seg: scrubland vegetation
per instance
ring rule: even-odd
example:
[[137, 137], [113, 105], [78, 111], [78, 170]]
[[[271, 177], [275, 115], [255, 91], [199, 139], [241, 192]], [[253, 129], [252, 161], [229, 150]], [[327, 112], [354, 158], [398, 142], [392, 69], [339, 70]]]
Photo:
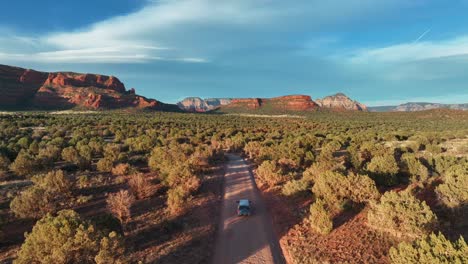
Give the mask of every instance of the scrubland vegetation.
[[468, 112], [438, 110], [413, 113], [312, 113], [302, 118], [275, 118], [212, 114], [208, 115], [157, 113], [140, 114], [112, 113], [77, 115], [19, 114], [0, 117], [0, 175], [1, 259], [6, 262], [25, 263], [51, 263], [51, 259], [64, 263], [154, 263], [206, 263], [210, 260], [221, 187], [220, 169], [226, 151], [243, 153], [255, 167], [256, 181], [267, 199], [285, 255], [293, 263], [340, 262], [381, 263], [466, 263], [468, 259], [467, 233], [468, 227], [468, 139]]

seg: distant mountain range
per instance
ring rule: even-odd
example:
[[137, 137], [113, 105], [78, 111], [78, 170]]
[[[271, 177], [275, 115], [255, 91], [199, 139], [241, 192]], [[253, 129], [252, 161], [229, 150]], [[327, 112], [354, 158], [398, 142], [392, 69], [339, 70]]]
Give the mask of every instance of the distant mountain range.
[[288, 111], [308, 111], [320, 109], [343, 110], [368, 111], [365, 105], [351, 99], [342, 93], [337, 93], [337, 94], [313, 101], [311, 97], [307, 95], [290, 95], [272, 98], [217, 98], [203, 99], [196, 97], [190, 97], [183, 100], [178, 103], [178, 106], [185, 111], [198, 112], [205, 112], [214, 110], [231, 112], [235, 110], [240, 111], [245, 110], [252, 111], [269, 109], [267, 110]]
[[464, 110], [468, 110], [468, 104], [441, 104], [437, 103], [419, 102], [411, 102], [395, 106], [384, 106], [368, 107], [368, 110], [372, 112], [409, 112], [429, 110], [436, 109], [441, 109]]
[[43, 72], [0, 64], [0, 110], [46, 110], [79, 109], [104, 110], [113, 109], [140, 109], [161, 111], [194, 112], [207, 112], [211, 111], [226, 112], [246, 112], [259, 111], [266, 112], [326, 110], [335, 111], [417, 111], [444, 108], [449, 109], [468, 110], [468, 104], [408, 103], [396, 106], [367, 107], [363, 104], [351, 99], [341, 92], [337, 94], [314, 100], [308, 95], [290, 95], [271, 98], [215, 98], [203, 99], [196, 97], [189, 97], [175, 104], [168, 104], [136, 94], [134, 87], [128, 91], [122, 82], [116, 77], [97, 74], [88, 74], [69, 72]]

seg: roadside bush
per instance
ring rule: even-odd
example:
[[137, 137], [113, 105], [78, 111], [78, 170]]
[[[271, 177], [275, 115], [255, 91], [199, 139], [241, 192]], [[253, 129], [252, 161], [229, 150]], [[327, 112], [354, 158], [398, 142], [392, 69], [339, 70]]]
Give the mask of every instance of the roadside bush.
[[365, 175], [350, 174], [348, 177], [338, 172], [329, 171], [318, 176], [312, 189], [312, 191], [315, 195], [323, 199], [327, 204], [329, 206], [334, 209], [339, 209], [348, 200], [349, 200], [355, 203], [366, 203], [373, 200], [376, 200], [380, 195], [372, 179]]
[[126, 190], [120, 190], [119, 192], [108, 195], [106, 202], [107, 202], [107, 206], [110, 212], [120, 221], [123, 226], [129, 221], [131, 217], [131, 213], [130, 209], [134, 201], [134, 196]]
[[317, 199], [314, 204], [311, 205], [310, 210], [310, 214], [309, 219], [311, 227], [313, 230], [321, 234], [325, 235], [329, 234], [332, 230], [333, 228], [333, 224], [330, 213], [326, 210], [326, 205], [324, 201], [320, 199]]
[[282, 194], [288, 196], [292, 196], [307, 190], [308, 188], [309, 190], [309, 185], [307, 181], [300, 179], [302, 180], [291, 180], [287, 182], [286, 183], [282, 188]]
[[468, 167], [463, 165], [454, 166], [447, 170], [443, 178], [444, 183], [437, 186], [435, 191], [439, 199], [443, 204], [449, 208], [454, 208], [462, 206], [468, 204]]
[[130, 187], [131, 191], [136, 198], [137, 199], [143, 199], [149, 197], [151, 194], [151, 184], [145, 176], [141, 173], [138, 173], [131, 176], [128, 183]]
[[[14, 262], [15, 264], [44, 263], [92, 263], [95, 261], [98, 263], [124, 263], [125, 261], [122, 257], [124, 254], [124, 249], [120, 237], [114, 232], [110, 233], [109, 236], [105, 236], [96, 231], [92, 225], [80, 218], [77, 213], [71, 210], [63, 210], [55, 217], [49, 214], [37, 222], [33, 228], [32, 232], [26, 235], [26, 239], [18, 253], [18, 257]], [[101, 262], [104, 260], [108, 262]]]
[[387, 186], [392, 186], [398, 184], [397, 174], [399, 170], [397, 163], [392, 153], [388, 153], [381, 156], [377, 156], [371, 159], [371, 160], [367, 165], [367, 171], [369, 172], [371, 177], [375, 180], [377, 184]]
[[399, 192], [389, 191], [382, 196], [379, 202], [370, 202], [371, 207], [368, 213], [368, 224], [372, 227], [376, 229], [388, 232], [398, 237], [404, 237], [415, 238], [422, 235], [426, 235], [433, 231], [437, 223], [437, 218], [424, 201], [420, 201], [416, 198], [408, 191], [403, 191]]
[[460, 264], [468, 262], [468, 246], [461, 235], [457, 241], [453, 242], [446, 239], [443, 234], [439, 233], [437, 236], [433, 233], [426, 237], [417, 240], [412, 243], [404, 242], [400, 243], [397, 247], [392, 247], [389, 252], [390, 259], [392, 263], [397, 264], [418, 263], [422, 264], [445, 263], [456, 263]]
[[275, 162], [273, 161], [265, 161], [257, 168], [256, 173], [262, 184], [266, 184], [270, 187], [272, 187], [278, 184], [283, 180], [280, 171], [277, 167]]

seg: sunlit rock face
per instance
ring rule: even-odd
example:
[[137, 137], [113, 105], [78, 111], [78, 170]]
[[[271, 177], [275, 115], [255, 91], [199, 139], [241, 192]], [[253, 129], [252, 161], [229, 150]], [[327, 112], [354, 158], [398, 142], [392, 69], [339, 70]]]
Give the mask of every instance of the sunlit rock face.
[[27, 109], [66, 109], [70, 108], [99, 109], [133, 108], [146, 109], [157, 109], [172, 108], [172, 107], [153, 99], [149, 99], [135, 94], [135, 90], [126, 91], [124, 84], [117, 77], [94, 74], [85, 74], [69, 72], [58, 72], [50, 73], [37, 71], [4, 65], [0, 65], [0, 91], [2, 95], [0, 98], [0, 107], [4, 108]]
[[337, 93], [337, 94], [330, 96], [325, 97], [321, 99], [317, 99], [316, 101], [319, 106], [323, 108], [326, 108], [338, 110], [346, 110], [363, 111], [367, 111], [367, 107], [365, 105], [351, 99], [344, 94], [342, 93]]

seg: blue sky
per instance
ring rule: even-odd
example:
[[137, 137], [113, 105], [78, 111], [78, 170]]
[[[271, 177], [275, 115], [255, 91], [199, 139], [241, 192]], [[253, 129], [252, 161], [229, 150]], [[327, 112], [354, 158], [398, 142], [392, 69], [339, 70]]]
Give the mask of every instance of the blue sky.
[[80, 1], [62, 0], [24, 1], [0, 1], [0, 63], [47, 71], [74, 71], [115, 75], [125, 83], [128, 88], [135, 87], [139, 94], [172, 103], [189, 96], [212, 97], [270, 97], [288, 94], [307, 94], [317, 98], [340, 92], [369, 105], [385, 105], [416, 101], [427, 101], [447, 103], [468, 103], [468, 93], [468, 0], [443, 1], [407, 0], [329, 0], [325, 1], [307, 0], [282, 1], [276, 0], [85, 0]]

